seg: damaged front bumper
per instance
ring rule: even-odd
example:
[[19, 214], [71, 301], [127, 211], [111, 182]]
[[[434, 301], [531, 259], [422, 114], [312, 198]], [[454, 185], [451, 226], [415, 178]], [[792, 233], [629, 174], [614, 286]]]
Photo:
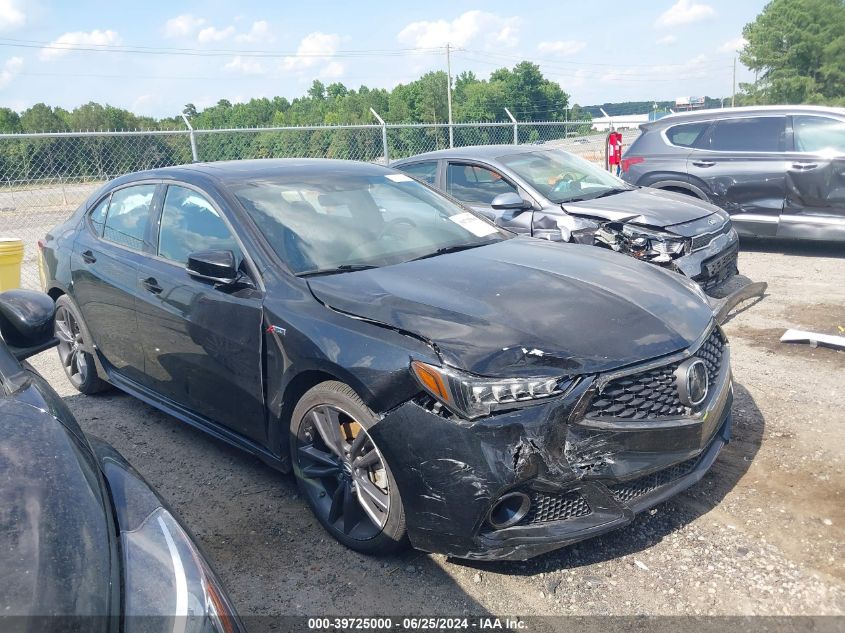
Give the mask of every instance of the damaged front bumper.
[[[708, 292], [717, 288], [738, 273], [739, 240], [736, 231], [728, 224], [714, 232], [702, 233], [703, 229], [700, 220], [684, 225], [677, 225], [659, 231], [652, 229], [616, 223], [604, 223], [594, 231], [583, 231], [572, 234], [576, 241], [595, 244], [672, 270], [692, 279]], [[661, 236], [676, 246], [661, 245]], [[644, 236], [652, 235], [651, 240], [644, 237], [637, 238], [638, 229]], [[629, 229], [633, 231], [630, 235], [625, 232]]]
[[[470, 559], [526, 559], [631, 523], [635, 515], [690, 486], [703, 477], [730, 436], [732, 392], [728, 348], [725, 343], [708, 398], [695, 413], [635, 419], [616, 419], [590, 414], [611, 377], [585, 377], [566, 395], [556, 400], [475, 421], [444, 417], [413, 400], [388, 413], [370, 429], [370, 435], [387, 457], [403, 499], [409, 536], [415, 548]], [[491, 524], [490, 513], [503, 497], [516, 491], [531, 500], [526, 514], [515, 524], [498, 529]], [[656, 370], [651, 365], [634, 367], [615, 381], [653, 375]], [[669, 370], [684, 358], [702, 353], [698, 350], [660, 361], [659, 371]], [[713, 356], [704, 343], [700, 349]]]

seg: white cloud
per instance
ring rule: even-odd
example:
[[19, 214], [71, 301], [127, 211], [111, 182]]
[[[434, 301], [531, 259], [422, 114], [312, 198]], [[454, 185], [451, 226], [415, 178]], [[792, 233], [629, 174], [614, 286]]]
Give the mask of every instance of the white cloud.
[[23, 58], [15, 56], [7, 60], [0, 69], [0, 88], [2, 88], [9, 84], [20, 72], [23, 65]]
[[269, 24], [267, 21], [262, 20], [260, 21], [255, 21], [248, 32], [239, 34], [235, 38], [236, 42], [254, 43], [272, 40]]
[[191, 14], [182, 14], [166, 21], [163, 30], [165, 37], [176, 38], [192, 37], [201, 26], [205, 24], [205, 19], [197, 17]]
[[718, 49], [719, 52], [732, 53], [738, 52], [745, 47], [748, 42], [743, 37], [739, 37], [727, 41], [721, 45]]
[[223, 29], [218, 29], [213, 26], [209, 26], [200, 30], [197, 36], [197, 41], [201, 43], [217, 42], [225, 40], [232, 36], [235, 32], [234, 26], [229, 26]]
[[328, 34], [320, 32], [313, 32], [302, 39], [296, 51], [296, 56], [285, 57], [282, 62], [282, 67], [289, 71], [302, 70], [313, 67], [322, 63], [329, 62], [324, 71], [330, 67], [335, 77], [343, 72], [343, 65], [338, 62], [330, 62], [330, 56], [336, 52], [340, 44], [341, 38], [338, 34]]
[[516, 46], [519, 40], [518, 33], [520, 21], [518, 17], [502, 17], [492, 13], [476, 10], [472, 10], [464, 13], [453, 20], [421, 21], [411, 23], [401, 30], [397, 37], [399, 41], [420, 48], [430, 48], [443, 46], [448, 43], [458, 47], [466, 46], [482, 38], [485, 49], [503, 46], [510, 47]]
[[79, 31], [66, 33], [49, 43], [46, 47], [42, 48], [39, 55], [42, 60], [52, 60], [63, 56], [77, 47], [90, 47], [111, 46], [120, 45], [122, 41], [118, 33], [112, 30], [102, 30], [96, 29], [89, 32], [83, 32]]
[[336, 61], [332, 61], [325, 66], [318, 74], [319, 79], [331, 80], [340, 78], [343, 74], [345, 70], [345, 66], [341, 63]]
[[550, 42], [542, 42], [537, 45], [537, 50], [542, 53], [550, 53], [563, 56], [573, 55], [583, 50], [586, 46], [586, 42], [574, 40], [562, 40]]
[[712, 6], [701, 3], [696, 3], [695, 0], [677, 0], [679, 1], [659, 16], [655, 23], [655, 28], [665, 28], [688, 24], [715, 16], [716, 12]]
[[674, 45], [677, 41], [677, 37], [674, 35], [667, 35], [657, 40], [657, 44], [662, 45]]
[[0, 31], [7, 30], [20, 27], [24, 25], [26, 21], [26, 15], [23, 10], [19, 7], [19, 0], [0, 0]]
[[229, 63], [225, 64], [224, 69], [231, 72], [247, 75], [257, 75], [264, 74], [265, 70], [260, 61], [238, 55], [233, 58]]

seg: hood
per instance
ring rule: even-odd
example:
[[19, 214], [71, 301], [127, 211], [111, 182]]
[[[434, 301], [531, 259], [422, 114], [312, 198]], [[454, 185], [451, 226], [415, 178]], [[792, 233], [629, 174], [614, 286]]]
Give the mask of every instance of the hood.
[[[109, 509], [95, 460], [85, 446], [51, 415], [33, 406], [11, 399], [0, 399], [0, 556], [0, 613], [19, 616], [109, 615], [111, 589], [112, 539], [108, 517]], [[91, 631], [108, 626], [108, 617], [91, 620]]]
[[562, 208], [568, 213], [575, 215], [588, 216], [615, 222], [626, 222], [660, 228], [692, 221], [716, 213], [718, 208], [700, 199], [682, 194], [644, 187], [592, 200], [562, 204]]
[[474, 249], [376, 269], [308, 279], [315, 298], [332, 308], [422, 336], [434, 344], [447, 364], [478, 374], [490, 376], [560, 375], [606, 371], [687, 348], [703, 333], [713, 317], [710, 307], [677, 275], [629, 257], [593, 247], [521, 237]]

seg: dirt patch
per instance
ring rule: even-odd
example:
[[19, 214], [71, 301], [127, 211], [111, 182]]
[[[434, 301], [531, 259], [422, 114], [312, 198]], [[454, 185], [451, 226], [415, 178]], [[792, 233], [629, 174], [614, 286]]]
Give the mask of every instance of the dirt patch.
[[818, 303], [814, 304], [799, 304], [789, 306], [783, 310], [786, 329], [792, 328], [833, 335], [845, 335], [845, 305], [828, 303]]
[[[845, 351], [821, 347], [812, 347], [808, 344], [794, 343], [780, 343], [780, 338], [788, 328], [757, 328], [745, 325], [739, 325], [733, 328], [732, 335], [740, 337], [752, 346], [765, 350], [768, 355], [775, 355], [797, 357], [815, 361], [819, 361], [845, 367]], [[799, 326], [799, 329], [809, 329], [813, 331], [822, 331], [808, 326]]]

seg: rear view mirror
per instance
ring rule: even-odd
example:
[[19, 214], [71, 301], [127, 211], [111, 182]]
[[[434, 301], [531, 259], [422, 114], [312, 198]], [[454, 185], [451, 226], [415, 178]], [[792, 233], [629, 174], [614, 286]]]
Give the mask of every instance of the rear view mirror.
[[55, 305], [52, 298], [44, 293], [30, 290], [16, 289], [0, 293], [0, 334], [14, 356], [20, 361], [56, 345], [58, 341], [54, 338], [53, 324]]
[[491, 203], [492, 208], [498, 210], [525, 210], [531, 207], [531, 203], [525, 200], [518, 194], [514, 192], [501, 193], [493, 199]]
[[191, 253], [188, 257], [186, 269], [190, 276], [222, 284], [232, 284], [239, 279], [236, 259], [234, 253], [228, 250], [208, 250]]

